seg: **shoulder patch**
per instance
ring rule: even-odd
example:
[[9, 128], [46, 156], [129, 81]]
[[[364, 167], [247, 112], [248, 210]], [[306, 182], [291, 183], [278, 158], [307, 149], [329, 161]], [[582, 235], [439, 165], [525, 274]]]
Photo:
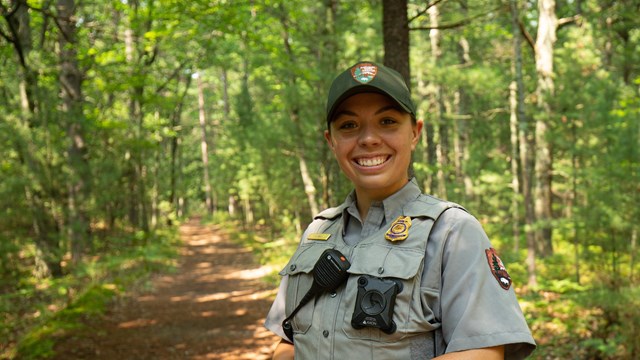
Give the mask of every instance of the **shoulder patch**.
[[494, 248], [490, 248], [485, 250], [486, 255], [487, 259], [491, 272], [496, 279], [499, 285], [505, 290], [509, 290], [512, 283], [512, 281], [503, 263], [497, 254], [496, 250]]

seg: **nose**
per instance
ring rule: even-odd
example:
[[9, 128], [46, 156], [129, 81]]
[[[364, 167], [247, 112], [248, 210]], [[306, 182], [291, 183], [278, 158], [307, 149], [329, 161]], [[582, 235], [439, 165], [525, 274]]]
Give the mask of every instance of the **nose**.
[[375, 127], [367, 124], [362, 127], [359, 138], [359, 145], [366, 147], [370, 147], [379, 145], [381, 143], [381, 139]]

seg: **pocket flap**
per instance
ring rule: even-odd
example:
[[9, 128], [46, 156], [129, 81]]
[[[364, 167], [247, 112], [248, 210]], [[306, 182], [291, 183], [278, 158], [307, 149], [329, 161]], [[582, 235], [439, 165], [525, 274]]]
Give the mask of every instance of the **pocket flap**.
[[367, 274], [378, 277], [391, 277], [407, 280], [417, 275], [422, 263], [425, 255], [423, 251], [412, 249], [389, 246], [385, 246], [374, 244], [369, 244], [354, 248], [352, 264], [348, 272], [354, 274]]

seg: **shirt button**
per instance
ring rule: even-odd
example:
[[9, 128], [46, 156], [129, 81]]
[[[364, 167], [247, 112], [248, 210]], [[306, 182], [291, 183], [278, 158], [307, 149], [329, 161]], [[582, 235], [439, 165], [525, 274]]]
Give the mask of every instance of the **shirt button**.
[[290, 265], [290, 270], [293, 271], [296, 269], [296, 265], [295, 264], [291, 264], [293, 265]]
[[335, 298], [337, 295], [337, 293], [335, 292], [331, 292], [330, 295], [330, 297]]
[[384, 269], [383, 267], [379, 267], [377, 272], [379, 273], [377, 274], [381, 274], [384, 273]]
[[323, 331], [323, 335], [326, 339], [329, 335], [329, 331], [328, 330], [325, 330]]

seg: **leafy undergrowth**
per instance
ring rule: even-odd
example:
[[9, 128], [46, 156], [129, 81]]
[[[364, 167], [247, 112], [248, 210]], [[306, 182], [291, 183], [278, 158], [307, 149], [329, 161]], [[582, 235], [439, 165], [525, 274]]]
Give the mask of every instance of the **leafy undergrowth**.
[[1, 359], [45, 359], [52, 356], [56, 339], [64, 337], [71, 332], [82, 331], [86, 320], [101, 316], [111, 302], [124, 293], [139, 288], [149, 287], [150, 276], [155, 273], [175, 271], [176, 267], [178, 236], [175, 229], [164, 229], [152, 235], [138, 234], [133, 235], [134, 239], [120, 239], [118, 244], [100, 255], [85, 260], [66, 275], [60, 278], [39, 280], [31, 278], [20, 283], [15, 291], [0, 296], [0, 355]]
[[637, 359], [640, 355], [640, 290], [636, 287], [625, 287], [618, 289], [609, 289], [603, 288], [564, 292], [539, 291], [522, 299], [521, 304], [539, 348], [533, 354], [532, 359]]

